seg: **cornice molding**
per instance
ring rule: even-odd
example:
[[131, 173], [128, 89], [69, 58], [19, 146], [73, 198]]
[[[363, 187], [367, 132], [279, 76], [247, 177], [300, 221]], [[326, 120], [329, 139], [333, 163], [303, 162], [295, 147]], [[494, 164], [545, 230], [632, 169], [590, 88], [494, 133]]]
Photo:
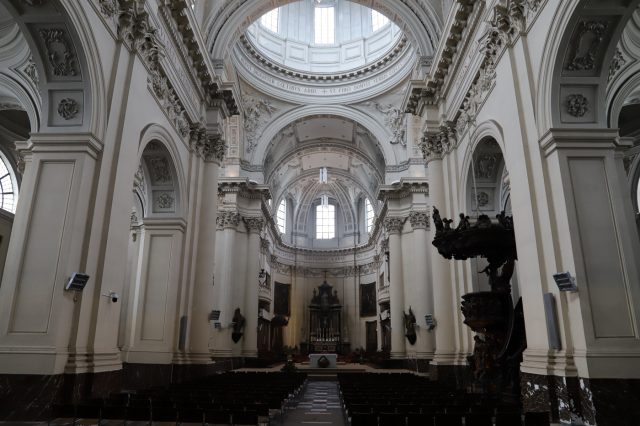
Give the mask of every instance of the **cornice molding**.
[[283, 101], [296, 103], [331, 104], [357, 103], [378, 96], [387, 90], [391, 89], [407, 79], [415, 66], [415, 50], [408, 44], [396, 54], [385, 57], [376, 62], [382, 64], [365, 72], [349, 77], [349, 73], [326, 74], [315, 76], [311, 74], [307, 75], [301, 72], [287, 69], [280, 65], [275, 64], [264, 58], [260, 59], [248, 51], [238, 42], [232, 53], [233, 63], [240, 76], [257, 89]]
[[197, 76], [202, 86], [206, 90], [208, 106], [217, 106], [220, 102], [224, 104], [229, 115], [235, 115], [239, 113], [237, 100], [233, 90], [225, 88], [214, 73], [214, 65], [207, 53], [206, 45], [199, 32], [194, 30], [196, 23], [195, 18], [188, 2], [184, 0], [170, 0], [165, 4], [159, 6], [159, 12], [161, 16], [172, 31], [173, 38], [190, 59], [192, 70]]
[[185, 71], [191, 78], [196, 91], [200, 90], [199, 96], [205, 96], [201, 101], [210, 106], [220, 107], [226, 117], [239, 112], [232, 92], [220, 89], [220, 84], [209, 70], [214, 68], [207, 55], [202, 54], [203, 41], [199, 40], [197, 35], [190, 23], [191, 10], [185, 0], [167, 0], [166, 4], [159, 5], [158, 14], [169, 31], [171, 45], [167, 45], [160, 40], [158, 27], [154, 25], [151, 15], [145, 6], [146, 1], [126, 0], [98, 0], [99, 10], [103, 17], [114, 26], [117, 38], [127, 49], [138, 55], [148, 71], [148, 85], [159, 106], [182, 138], [191, 138], [193, 126], [204, 125], [188, 114], [186, 106], [195, 101], [181, 99], [182, 93], [175, 86], [170, 76], [175, 75], [164, 59], [168, 52], [176, 49], [183, 63]]
[[[444, 95], [445, 87], [452, 87], [453, 74], [450, 70], [459, 67], [465, 55], [476, 55], [475, 49], [466, 52], [460, 43], [468, 43], [475, 33], [485, 2], [478, 2], [471, 0], [457, 0], [446, 30], [447, 38], [436, 53], [434, 60], [435, 65], [424, 83], [413, 83], [405, 100], [405, 111], [417, 115], [423, 115], [424, 105], [436, 105]], [[520, 35], [526, 33], [535, 20], [544, 0], [507, 0], [506, 5], [498, 5], [494, 7], [487, 31], [480, 38], [481, 52], [484, 57], [478, 74], [461, 107], [463, 123], [473, 121], [473, 106], [478, 107], [476, 82], [480, 79], [482, 88], [486, 88], [486, 81], [495, 78], [495, 66], [506, 48], [516, 42]], [[459, 133], [463, 133], [465, 125], [459, 126]]]
[[392, 199], [401, 199], [409, 196], [414, 193], [418, 193], [429, 194], [429, 183], [423, 178], [402, 178], [399, 182], [394, 184], [381, 186], [378, 193], [378, 199], [385, 202]]
[[268, 186], [250, 182], [248, 178], [230, 178], [220, 177], [218, 184], [218, 192], [223, 195], [226, 194], [234, 193], [244, 198], [253, 199], [261, 199], [266, 200], [271, 199], [271, 194]]

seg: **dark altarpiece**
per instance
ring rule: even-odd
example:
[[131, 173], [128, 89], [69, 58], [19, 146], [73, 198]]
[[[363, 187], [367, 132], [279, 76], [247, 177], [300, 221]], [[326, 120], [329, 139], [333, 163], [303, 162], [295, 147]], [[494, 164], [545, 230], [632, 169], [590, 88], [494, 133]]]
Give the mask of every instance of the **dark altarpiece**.
[[318, 287], [318, 292], [314, 288], [312, 300], [309, 306], [310, 314], [309, 353], [340, 353], [342, 348], [341, 329], [341, 312], [342, 308], [336, 290], [332, 291], [332, 287], [325, 280], [322, 285]]
[[277, 315], [290, 316], [290, 285], [277, 282], [275, 282], [274, 293], [274, 314]]
[[364, 284], [360, 286], [360, 317], [369, 317], [378, 315], [377, 314], [376, 297], [376, 282], [368, 284]]

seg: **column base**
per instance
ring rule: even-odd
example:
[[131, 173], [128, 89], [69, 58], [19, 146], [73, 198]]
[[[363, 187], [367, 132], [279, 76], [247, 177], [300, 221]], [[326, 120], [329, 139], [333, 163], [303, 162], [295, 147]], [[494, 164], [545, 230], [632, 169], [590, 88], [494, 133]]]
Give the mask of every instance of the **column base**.
[[121, 370], [123, 366], [120, 352], [104, 353], [70, 353], [64, 371], [65, 374], [74, 374], [97, 373]]
[[403, 360], [407, 358], [407, 356], [405, 352], [404, 351], [400, 352], [396, 352], [392, 351], [390, 353], [390, 359]]
[[202, 364], [213, 364], [213, 358], [212, 353], [207, 351], [202, 353], [199, 352], [195, 353], [174, 353], [173, 364], [181, 365]]
[[420, 373], [430, 373], [430, 359], [426, 358], [409, 358], [404, 361], [403, 367], [408, 370], [414, 371]]
[[23, 374], [28, 375], [32, 374], [47, 375], [63, 374], [70, 353], [52, 347], [34, 348], [20, 347], [0, 347], [0, 374]]
[[225, 359], [234, 357], [233, 356], [233, 351], [230, 349], [215, 349], [211, 351], [211, 357], [215, 360], [220, 358]]
[[242, 352], [242, 356], [248, 358], [257, 358], [258, 356], [258, 351], [256, 350], [243, 350]]

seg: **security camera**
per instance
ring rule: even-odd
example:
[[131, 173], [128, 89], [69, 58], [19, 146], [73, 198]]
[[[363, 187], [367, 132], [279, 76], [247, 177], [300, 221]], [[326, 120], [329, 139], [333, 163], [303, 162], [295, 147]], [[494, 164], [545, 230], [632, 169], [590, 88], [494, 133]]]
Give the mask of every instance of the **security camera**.
[[108, 294], [102, 294], [103, 297], [106, 297], [111, 299], [111, 302], [116, 303], [118, 302], [119, 298], [120, 297], [118, 293], [112, 291]]

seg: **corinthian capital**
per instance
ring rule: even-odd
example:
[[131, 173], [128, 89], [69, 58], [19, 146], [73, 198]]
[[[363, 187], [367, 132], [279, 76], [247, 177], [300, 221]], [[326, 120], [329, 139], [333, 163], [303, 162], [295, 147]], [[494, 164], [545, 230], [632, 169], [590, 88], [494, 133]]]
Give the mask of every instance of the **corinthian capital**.
[[429, 216], [427, 212], [423, 211], [412, 211], [409, 215], [409, 221], [413, 229], [429, 229]]
[[240, 216], [237, 212], [233, 211], [219, 211], [216, 219], [217, 229], [236, 228], [240, 221]]
[[227, 146], [225, 141], [222, 136], [222, 135], [214, 133], [208, 133], [206, 137], [206, 141], [203, 150], [203, 158], [207, 161], [214, 161], [223, 162], [225, 155]]
[[407, 218], [401, 217], [386, 217], [383, 222], [384, 227], [387, 233], [391, 234], [400, 233]]
[[252, 233], [257, 233], [261, 232], [264, 226], [265, 222], [265, 220], [261, 217], [244, 217], [243, 220], [246, 226], [248, 231]]
[[425, 160], [429, 161], [439, 159], [453, 150], [457, 145], [457, 139], [456, 130], [452, 122], [445, 122], [439, 129], [438, 133], [425, 133], [420, 144]]

